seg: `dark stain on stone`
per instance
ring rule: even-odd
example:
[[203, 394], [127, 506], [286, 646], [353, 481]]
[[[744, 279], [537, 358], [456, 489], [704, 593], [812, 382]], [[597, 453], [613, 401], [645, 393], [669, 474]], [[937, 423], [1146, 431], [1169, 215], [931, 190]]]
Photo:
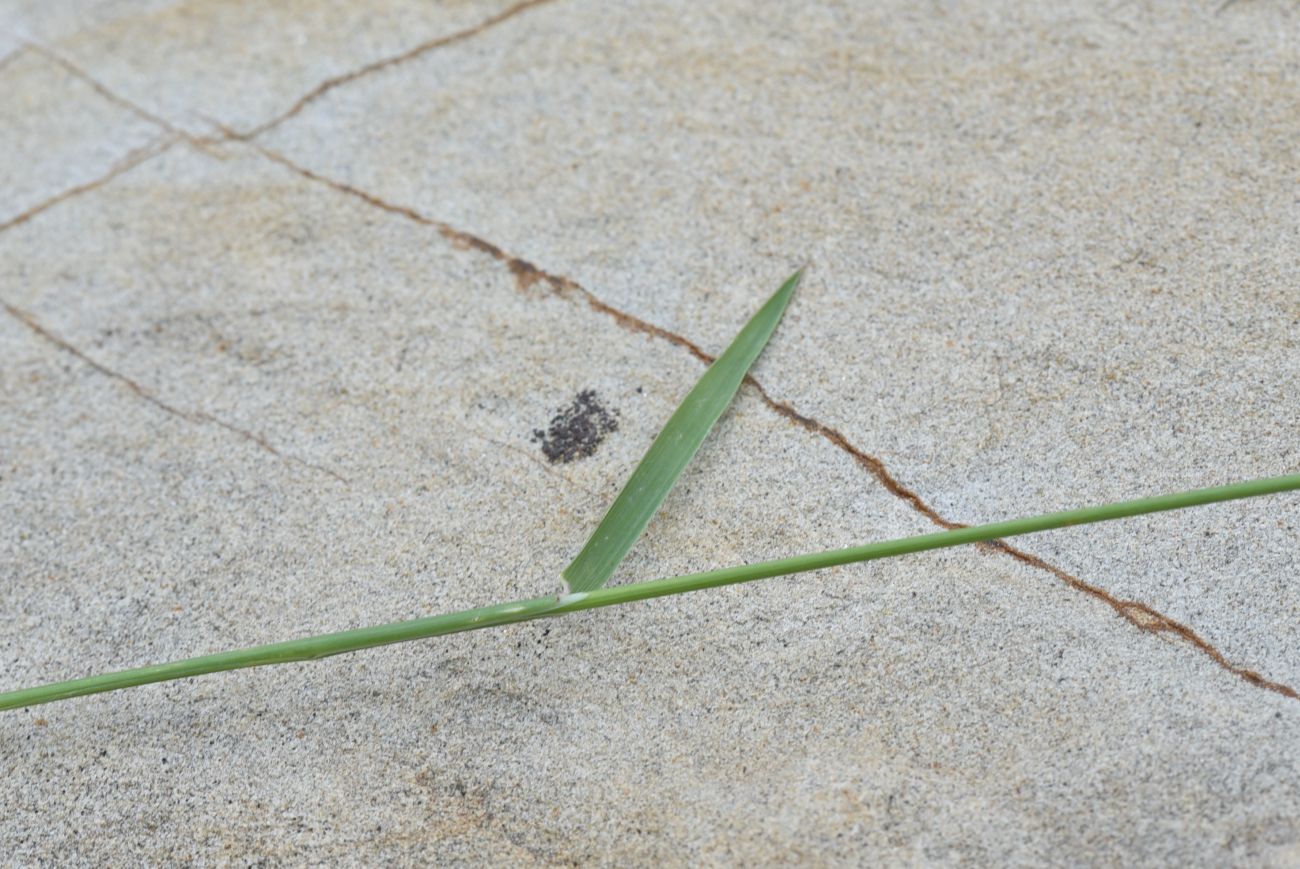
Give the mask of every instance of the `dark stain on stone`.
[[507, 265], [514, 277], [518, 288], [524, 292], [528, 292], [536, 283], [546, 281], [548, 276], [530, 262], [516, 257], [508, 260]]
[[569, 406], [558, 411], [545, 431], [541, 429], [534, 430], [532, 437], [533, 442], [540, 442], [543, 453], [551, 463], [567, 463], [593, 455], [596, 449], [608, 434], [618, 430], [617, 410], [606, 409], [599, 400], [595, 390], [588, 389], [579, 393]]

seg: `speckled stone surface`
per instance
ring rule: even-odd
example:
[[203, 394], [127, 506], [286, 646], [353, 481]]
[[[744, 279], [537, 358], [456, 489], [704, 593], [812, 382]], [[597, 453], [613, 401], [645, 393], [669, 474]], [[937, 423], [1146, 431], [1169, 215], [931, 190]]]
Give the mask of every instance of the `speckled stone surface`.
[[[754, 375], [615, 578], [619, 583], [1005, 517], [1300, 469], [1300, 198], [1300, 15], [1287, 2], [1027, 8], [1014, 4], [452, 3], [152, 3], [6, 3], [0, 18], [0, 689], [559, 590], [559, 576], [680, 397], [753, 309], [800, 263], [808, 276]], [[0, 714], [0, 852], [10, 864], [944, 864], [1300, 865], [1300, 498], [1288, 496], [1024, 538], [1008, 551], [952, 550], [276, 668], [219, 675]], [[616, 420], [567, 462], [551, 460], [536, 434], [588, 393]]]
[[111, 100], [49, 56], [17, 42], [7, 55], [0, 47], [0, 111], [0, 154], [0, 226], [6, 227], [27, 218], [33, 212], [135, 162], [166, 137], [166, 131]]

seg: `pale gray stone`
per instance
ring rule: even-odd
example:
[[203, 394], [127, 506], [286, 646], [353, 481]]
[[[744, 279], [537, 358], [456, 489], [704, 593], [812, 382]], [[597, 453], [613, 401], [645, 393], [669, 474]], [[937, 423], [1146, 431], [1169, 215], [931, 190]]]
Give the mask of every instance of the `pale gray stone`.
[[95, 182], [107, 174], [131, 162], [165, 138], [167, 133], [123, 106], [113, 102], [48, 57], [15, 42], [12, 52], [0, 59], [0, 154], [0, 227], [21, 219], [31, 210]]
[[[1245, 0], [1223, 7], [935, 5], [544, 3], [302, 101], [324, 81], [498, 16], [504, 3], [250, 6], [200, 3], [13, 4], [0, 48], [0, 221], [29, 213], [0, 233], [0, 689], [560, 590], [559, 576], [677, 402], [727, 339], [795, 265], [810, 264], [805, 284], [741, 394], [616, 576], [617, 583], [934, 530], [930, 516], [973, 522], [1297, 469], [1300, 208], [1293, 183], [1300, 114], [1294, 6]], [[1300, 593], [1295, 586], [1300, 499], [1288, 496], [1026, 538], [1023, 558], [969, 547], [293, 665], [158, 685], [0, 715], [0, 850], [11, 863], [216, 863], [1296, 865], [1300, 858]], [[618, 419], [587, 458], [551, 464], [533, 434], [587, 389]], [[194, 139], [219, 128], [272, 126], [249, 142]]]

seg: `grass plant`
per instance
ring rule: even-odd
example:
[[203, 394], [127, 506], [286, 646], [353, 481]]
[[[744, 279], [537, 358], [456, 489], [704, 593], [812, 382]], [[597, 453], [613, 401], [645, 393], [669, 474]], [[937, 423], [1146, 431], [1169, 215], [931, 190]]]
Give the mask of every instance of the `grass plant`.
[[1103, 521], [1300, 489], [1299, 473], [1022, 518], [608, 588], [602, 587], [642, 532], [725, 408], [776, 328], [802, 275], [792, 275], [738, 334], [726, 351], [713, 363], [670, 418], [582, 550], [563, 573], [571, 591], [435, 616], [314, 636], [0, 693], [0, 710], [20, 708], [86, 695], [227, 670], [318, 659], [374, 647], [568, 614], [574, 612], [884, 558]]

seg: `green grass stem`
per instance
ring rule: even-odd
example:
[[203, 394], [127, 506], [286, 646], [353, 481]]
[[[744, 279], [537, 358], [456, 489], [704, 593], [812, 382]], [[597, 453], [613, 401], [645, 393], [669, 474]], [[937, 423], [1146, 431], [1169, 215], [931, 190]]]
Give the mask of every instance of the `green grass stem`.
[[312, 660], [384, 645], [562, 615], [573, 612], [853, 563], [1146, 514], [1300, 489], [1300, 473], [974, 526], [664, 579], [495, 605], [437, 616], [315, 636], [1, 693], [0, 710], [20, 708], [69, 698], [226, 670]]

